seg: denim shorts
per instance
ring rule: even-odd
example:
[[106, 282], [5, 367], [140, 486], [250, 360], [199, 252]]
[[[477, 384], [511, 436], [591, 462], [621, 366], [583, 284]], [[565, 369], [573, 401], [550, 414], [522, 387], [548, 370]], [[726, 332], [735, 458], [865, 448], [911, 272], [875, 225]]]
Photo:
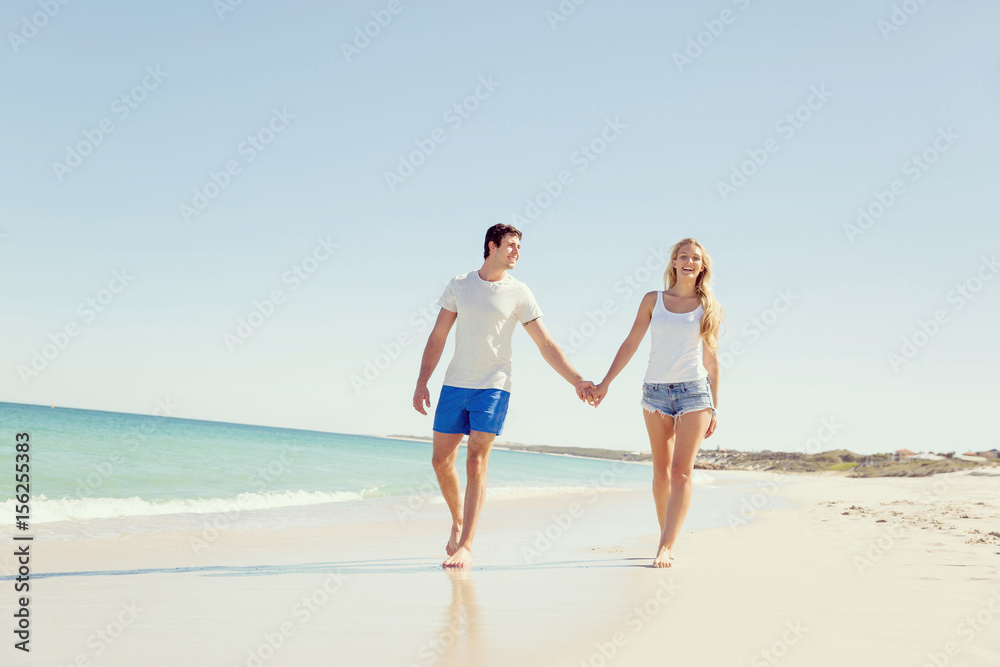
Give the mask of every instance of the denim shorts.
[[645, 383], [642, 388], [643, 396], [641, 404], [644, 409], [650, 412], [657, 412], [663, 415], [674, 417], [678, 417], [686, 413], [706, 409], [714, 409], [709, 378], [676, 383]]

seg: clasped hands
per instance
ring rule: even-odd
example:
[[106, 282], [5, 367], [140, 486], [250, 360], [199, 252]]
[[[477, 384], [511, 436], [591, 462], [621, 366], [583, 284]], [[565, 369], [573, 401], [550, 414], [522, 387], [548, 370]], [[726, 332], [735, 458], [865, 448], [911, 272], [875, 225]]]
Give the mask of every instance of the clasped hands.
[[604, 398], [609, 388], [603, 384], [597, 385], [590, 381], [586, 380], [581, 380], [575, 386], [577, 395], [580, 400], [584, 401], [596, 408]]

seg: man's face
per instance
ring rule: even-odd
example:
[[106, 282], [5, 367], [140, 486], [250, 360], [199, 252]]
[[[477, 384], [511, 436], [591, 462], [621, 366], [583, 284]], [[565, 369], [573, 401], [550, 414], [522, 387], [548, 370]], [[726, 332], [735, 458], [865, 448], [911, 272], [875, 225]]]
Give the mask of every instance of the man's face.
[[494, 250], [490, 257], [497, 261], [506, 269], [513, 269], [519, 257], [520, 245], [520, 240], [518, 236], [514, 234], [507, 234], [502, 239], [499, 247]]

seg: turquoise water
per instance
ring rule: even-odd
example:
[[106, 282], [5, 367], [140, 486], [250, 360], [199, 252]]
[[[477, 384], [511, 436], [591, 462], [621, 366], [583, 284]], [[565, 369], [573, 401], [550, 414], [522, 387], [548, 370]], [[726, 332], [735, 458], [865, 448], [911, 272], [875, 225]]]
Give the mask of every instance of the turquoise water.
[[[357, 514], [358, 508], [404, 502], [405, 498], [440, 503], [430, 462], [431, 444], [375, 437], [42, 406], [0, 403], [0, 466], [11, 474], [0, 473], [0, 506], [6, 516], [14, 514], [14, 434], [30, 433], [32, 517], [33, 523], [187, 513], [202, 514], [227, 511], [235, 507], [246, 510], [323, 505], [327, 516], [333, 507]], [[497, 499], [583, 493], [613, 489], [648, 489], [652, 473], [649, 466], [497, 449], [490, 456], [488, 497]], [[713, 503], [715, 514], [738, 501], [737, 488], [730, 489], [724, 504]], [[713, 477], [696, 472], [696, 485], [713, 488]], [[720, 523], [705, 515], [708, 524]]]
[[[249, 509], [422, 494], [433, 481], [430, 444], [364, 436], [64, 408], [0, 403], [0, 441], [12, 444], [4, 449], [4, 467], [12, 471], [14, 433], [25, 431], [31, 436], [31, 495], [38, 500], [62, 502], [36, 508], [36, 521], [114, 516], [118, 514], [217, 511], [220, 502], [237, 498]], [[490, 486], [493, 496], [515, 496], [569, 491], [599, 485], [610, 488], [638, 488], [648, 485], [649, 469], [643, 466], [497, 450], [492, 452], [490, 464]], [[0, 485], [0, 501], [13, 502], [14, 484]]]

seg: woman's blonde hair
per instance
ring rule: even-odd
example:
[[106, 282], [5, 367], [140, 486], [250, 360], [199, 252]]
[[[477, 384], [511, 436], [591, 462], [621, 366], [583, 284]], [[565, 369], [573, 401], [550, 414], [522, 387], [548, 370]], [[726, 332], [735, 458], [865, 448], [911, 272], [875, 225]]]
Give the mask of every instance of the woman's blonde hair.
[[717, 351], [719, 331], [724, 319], [724, 314], [711, 286], [712, 272], [712, 259], [702, 244], [693, 238], [684, 238], [676, 243], [672, 248], [664, 276], [664, 283], [667, 290], [671, 288], [677, 283], [677, 273], [673, 263], [681, 248], [688, 243], [694, 246], [700, 251], [703, 266], [702, 270], [696, 280], [696, 291], [704, 312], [701, 322], [701, 338], [711, 351]]

